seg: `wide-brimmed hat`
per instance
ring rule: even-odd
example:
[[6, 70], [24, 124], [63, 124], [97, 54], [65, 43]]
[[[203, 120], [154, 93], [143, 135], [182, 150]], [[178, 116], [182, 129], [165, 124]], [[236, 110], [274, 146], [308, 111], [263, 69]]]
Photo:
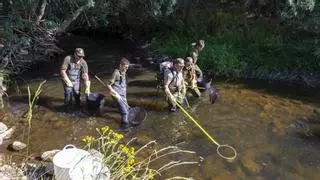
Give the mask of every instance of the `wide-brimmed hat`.
[[180, 66], [185, 66], [184, 61], [184, 59], [180, 58], [178, 58], [173, 61], [174, 66], [176, 64]]
[[75, 54], [78, 56], [83, 57], [85, 56], [84, 50], [81, 48], [76, 48], [75, 50]]

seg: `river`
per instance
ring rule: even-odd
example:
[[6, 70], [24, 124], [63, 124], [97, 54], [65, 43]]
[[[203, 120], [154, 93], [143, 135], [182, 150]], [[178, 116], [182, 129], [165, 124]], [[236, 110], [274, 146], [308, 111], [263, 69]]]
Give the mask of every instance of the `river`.
[[[296, 129], [291, 126], [294, 120], [305, 118], [319, 118], [319, 95], [305, 91], [294, 86], [269, 85], [263, 82], [228, 82], [224, 80], [214, 80], [214, 86], [220, 90], [218, 100], [215, 104], [210, 104], [204, 92], [202, 98], [195, 100], [190, 96], [190, 108], [186, 109], [208, 132], [219, 144], [229, 144], [237, 150], [238, 156], [234, 161], [228, 161], [220, 157], [216, 151], [217, 146], [210, 141], [182, 112], [172, 113], [167, 111], [166, 102], [161, 92], [156, 89], [155, 76], [155, 71], [146, 67], [128, 70], [128, 98], [130, 106], [139, 106], [147, 109], [147, 117], [141, 124], [124, 135], [127, 140], [136, 137], [139, 143], [146, 143], [155, 139], [160, 147], [176, 145], [183, 149], [197, 152], [191, 159], [200, 161], [198, 165], [188, 165], [171, 169], [165, 176], [178, 176], [192, 177], [196, 179], [280, 179], [320, 179], [320, 140], [316, 137], [301, 136], [295, 133]], [[12, 139], [26, 141], [28, 127], [23, 118], [27, 105], [27, 82], [30, 86], [33, 93], [41, 81], [47, 80], [34, 111], [31, 129], [29, 150], [31, 156], [39, 156], [41, 152], [53, 149], [61, 149], [67, 144], [80, 145], [81, 138], [86, 135], [96, 135], [95, 129], [107, 125], [116, 130], [119, 125], [120, 117], [113, 105], [110, 97], [106, 97], [106, 103], [101, 116], [86, 113], [84, 105], [81, 112], [68, 114], [63, 113], [63, 87], [58, 75], [63, 57], [60, 57], [58, 62], [40, 66], [39, 70], [27, 73], [22, 77], [19, 84], [20, 94], [14, 91], [10, 92], [10, 107], [1, 113], [4, 122], [10, 126], [16, 124], [17, 130]], [[122, 56], [127, 56], [130, 61], [134, 53], [129, 44], [120, 40], [96, 39], [92, 38], [75, 36], [60, 41], [60, 46], [68, 53], [72, 53], [75, 47], [83, 47], [86, 53], [86, 57], [91, 75], [91, 92], [105, 92], [104, 87], [92, 76], [97, 73], [104, 81], [110, 74], [115, 64]], [[13, 153], [5, 149], [5, 145], [1, 145], [0, 152], [15, 156], [20, 153]], [[189, 157], [178, 157], [184, 159]]]

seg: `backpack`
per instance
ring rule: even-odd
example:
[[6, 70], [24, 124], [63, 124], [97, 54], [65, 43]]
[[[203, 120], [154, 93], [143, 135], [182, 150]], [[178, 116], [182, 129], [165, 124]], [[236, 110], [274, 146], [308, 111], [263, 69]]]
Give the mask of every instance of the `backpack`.
[[171, 70], [172, 72], [172, 67], [173, 65], [171, 61], [165, 61], [159, 64], [159, 70], [156, 75], [157, 87], [158, 88], [160, 88], [164, 86], [164, 72], [168, 70]]

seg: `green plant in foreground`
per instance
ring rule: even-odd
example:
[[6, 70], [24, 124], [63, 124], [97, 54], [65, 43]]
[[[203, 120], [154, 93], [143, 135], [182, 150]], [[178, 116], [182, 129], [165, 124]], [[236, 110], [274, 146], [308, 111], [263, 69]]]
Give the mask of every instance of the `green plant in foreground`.
[[[31, 130], [32, 116], [33, 110], [32, 112], [35, 103], [42, 91], [42, 87], [46, 82], [46, 80], [44, 80], [38, 87], [38, 88], [35, 93], [33, 97], [32, 97], [29, 85], [28, 88], [28, 106], [29, 104], [28, 109], [29, 107], [27, 115], [28, 127], [28, 139], [27, 144], [28, 146], [26, 147], [29, 147], [29, 142], [30, 138], [29, 140]], [[27, 156], [28, 154], [29, 148], [27, 148]]]
[[[119, 180], [124, 179], [132, 179], [137, 180], [144, 179], [149, 180], [153, 179], [157, 176], [161, 176], [161, 173], [170, 169], [174, 167], [189, 164], [196, 164], [199, 162], [173, 161], [168, 163], [157, 169], [150, 168], [150, 164], [155, 162], [160, 159], [162, 159], [167, 156], [179, 153], [185, 153], [192, 154], [195, 152], [191, 151], [182, 150], [175, 146], [170, 146], [159, 150], [153, 149], [150, 153], [146, 148], [157, 143], [155, 141], [151, 141], [143, 146], [137, 150], [133, 147], [128, 146], [135, 138], [124, 144], [121, 142], [123, 135], [116, 132], [111, 129], [107, 126], [106, 126], [99, 129], [99, 128], [96, 129], [100, 137], [96, 138], [90, 136], [86, 136], [82, 139], [86, 144], [86, 148], [90, 149], [95, 148], [104, 155], [103, 162], [110, 170], [111, 174], [111, 178]], [[147, 153], [146, 157], [141, 158], [138, 154], [142, 152], [145, 154]], [[182, 177], [173, 177], [172, 179], [189, 179]]]

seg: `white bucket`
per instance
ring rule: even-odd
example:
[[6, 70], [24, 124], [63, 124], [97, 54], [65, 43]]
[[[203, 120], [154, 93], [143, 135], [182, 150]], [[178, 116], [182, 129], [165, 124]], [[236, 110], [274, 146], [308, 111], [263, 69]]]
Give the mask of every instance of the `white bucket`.
[[59, 152], [53, 157], [54, 171], [55, 179], [58, 180], [68, 180], [69, 178], [69, 169], [71, 168], [82, 159], [90, 155], [90, 153], [84, 150], [76, 148], [75, 146], [71, 145], [67, 145], [62, 149], [63, 150]]
[[90, 156], [86, 156], [86, 157], [82, 159], [71, 168], [70, 167], [69, 174], [69, 178], [72, 180], [109, 180], [110, 178], [110, 173], [109, 169], [106, 166], [105, 167], [101, 158], [93, 157], [91, 154]]

